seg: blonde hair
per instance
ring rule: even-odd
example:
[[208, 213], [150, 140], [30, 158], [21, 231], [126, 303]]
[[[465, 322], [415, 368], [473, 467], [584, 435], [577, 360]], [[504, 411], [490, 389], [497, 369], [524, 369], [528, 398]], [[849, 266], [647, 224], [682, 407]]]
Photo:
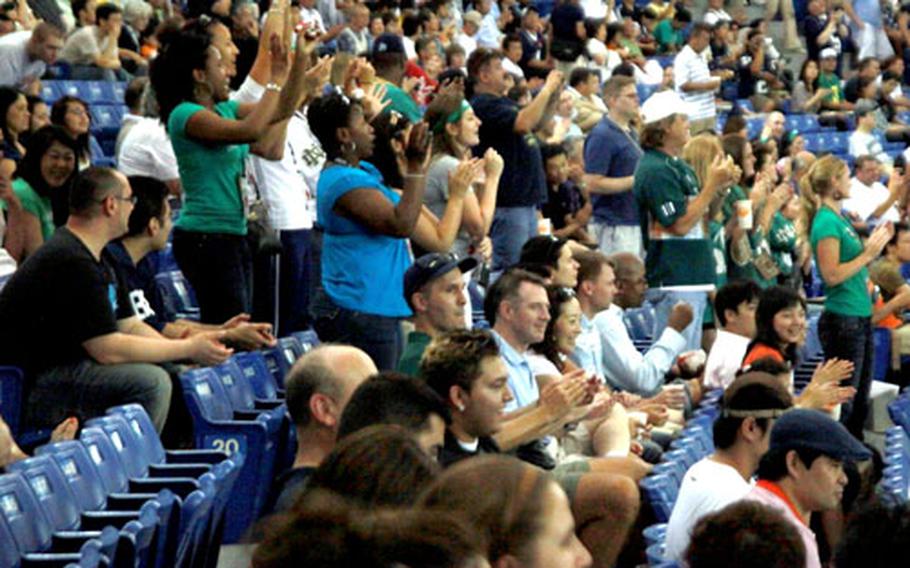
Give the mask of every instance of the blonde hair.
[[800, 189], [802, 197], [802, 204], [806, 219], [807, 230], [811, 226], [823, 198], [828, 197], [835, 187], [835, 180], [849, 170], [845, 162], [831, 155], [827, 155], [817, 160], [808, 170], [800, 181]]
[[690, 139], [683, 149], [682, 157], [694, 170], [698, 179], [700, 188], [704, 188], [707, 179], [709, 168], [716, 157], [724, 153], [721, 143], [717, 136], [709, 133], [702, 133]]

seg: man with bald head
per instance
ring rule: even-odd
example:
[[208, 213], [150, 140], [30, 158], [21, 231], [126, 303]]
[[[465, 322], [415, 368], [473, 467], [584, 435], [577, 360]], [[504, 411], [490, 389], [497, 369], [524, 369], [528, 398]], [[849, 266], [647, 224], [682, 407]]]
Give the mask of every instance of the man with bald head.
[[297, 450], [293, 467], [280, 476], [273, 487], [274, 505], [270, 512], [277, 513], [289, 510], [304, 489], [308, 478], [334, 447], [340, 417], [352, 394], [366, 378], [378, 372], [376, 366], [367, 354], [356, 347], [340, 345], [325, 344], [315, 348], [300, 358], [294, 365], [286, 377], [287, 405], [297, 433]]

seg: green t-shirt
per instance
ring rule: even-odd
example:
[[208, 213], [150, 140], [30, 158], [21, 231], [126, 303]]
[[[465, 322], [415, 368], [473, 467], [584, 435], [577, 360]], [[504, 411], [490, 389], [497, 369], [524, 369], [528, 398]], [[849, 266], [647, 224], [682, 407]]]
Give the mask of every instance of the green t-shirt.
[[384, 82], [387, 88], [387, 92], [384, 100], [392, 101], [388, 109], [397, 111], [406, 118], [413, 124], [419, 122], [422, 118], [422, 114], [419, 107], [414, 99], [401, 88], [389, 82]]
[[[727, 253], [727, 274], [729, 280], [742, 279], [754, 281], [763, 288], [776, 284], [776, 280], [764, 279], [754, 264], [754, 259], [762, 252], [770, 249], [762, 230], [756, 226], [748, 234], [750, 250], [750, 259], [744, 264], [738, 264], [733, 257], [734, 246], [729, 246]], [[722, 208], [725, 225], [734, 214], [735, 201], [746, 200], [750, 198], [746, 191], [740, 186], [733, 186], [726, 196]], [[753, 220], [758, 217], [759, 212], [757, 210], [753, 216]]]
[[647, 279], [651, 288], [678, 288], [684, 286], [691, 291], [713, 289], [716, 277], [712, 249], [701, 222], [696, 222], [685, 236], [676, 236], [669, 233], [667, 229], [686, 213], [689, 201], [697, 196], [699, 189], [696, 174], [684, 160], [649, 148], [644, 152], [635, 172], [633, 190], [639, 207], [642, 230], [647, 252], [646, 259]]
[[431, 341], [431, 337], [423, 332], [413, 331], [408, 335], [407, 342], [397, 368], [398, 372], [414, 377], [418, 376], [421, 358], [425, 350]]
[[[864, 248], [862, 241], [850, 223], [826, 206], [822, 206], [813, 220], [810, 233], [810, 245], [818, 265], [818, 243], [825, 238], [836, 238], [840, 244], [839, 262], [844, 263], [852, 260], [861, 254]], [[868, 269], [864, 267], [855, 274], [836, 286], [826, 286], [825, 310], [844, 316], [870, 317], [872, 313], [872, 302], [867, 287]]]
[[824, 98], [824, 102], [835, 103], [839, 103], [844, 102], [844, 98], [840, 79], [836, 74], [830, 73], [820, 73], [818, 79], [818, 88], [827, 88], [831, 90], [830, 94]]
[[[13, 181], [12, 186], [13, 191], [20, 201], [23, 210], [37, 217], [41, 228], [43, 241], [48, 241], [56, 229], [54, 224], [52, 204], [50, 198], [44, 197], [39, 194], [23, 178], [19, 178]], [[2, 208], [7, 209], [6, 203], [4, 202]]]
[[670, 51], [673, 47], [678, 47], [682, 42], [682, 37], [680, 32], [672, 27], [672, 23], [670, 19], [664, 19], [655, 26], [653, 35], [658, 44], [659, 50], [662, 52]]
[[[168, 132], [177, 161], [184, 194], [184, 203], [175, 226], [181, 229], [195, 232], [246, 235], [247, 227], [244, 206], [243, 187], [245, 183], [245, 160], [250, 148], [245, 144], [210, 144], [191, 139], [186, 134], [186, 125], [191, 116], [206, 108], [196, 103], [182, 102], [172, 112], [168, 121]], [[238, 103], [231, 101], [215, 104], [214, 112], [223, 118], [232, 120], [237, 118]]]
[[792, 253], [796, 244], [796, 231], [794, 223], [779, 212], [776, 212], [772, 219], [772, 223], [770, 228], [769, 241], [772, 255], [783, 276], [789, 276], [793, 274], [793, 258]]

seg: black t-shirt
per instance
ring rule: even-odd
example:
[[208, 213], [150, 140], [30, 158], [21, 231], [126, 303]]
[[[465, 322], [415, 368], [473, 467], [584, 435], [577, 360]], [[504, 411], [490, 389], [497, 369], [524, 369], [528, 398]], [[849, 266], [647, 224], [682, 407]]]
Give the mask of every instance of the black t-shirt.
[[113, 268], [103, 260], [96, 260], [84, 243], [65, 227], [60, 227], [54, 235], [27, 260], [11, 278], [0, 294], [0, 363], [21, 367], [30, 376], [61, 365], [77, 363], [90, 357], [81, 344], [87, 340], [117, 331], [117, 321], [134, 315], [126, 291], [118, 284]]
[[565, 219], [566, 215], [577, 213], [585, 205], [585, 200], [579, 188], [572, 181], [567, 181], [559, 186], [555, 191], [551, 190], [549, 194], [547, 204], [541, 209], [544, 217], [550, 219], [554, 229], [561, 229], [565, 227], [566, 223]]
[[[753, 56], [751, 52], [745, 52], [740, 58], [738, 70], [739, 79], [738, 98], [743, 99], [748, 98], [756, 94], [765, 94], [768, 90], [768, 84], [759, 76], [753, 74], [751, 67]], [[764, 72], [773, 72], [770, 60], [766, 52], [762, 70]]]
[[138, 265], [134, 264], [126, 249], [120, 241], [113, 241], [105, 248], [103, 257], [114, 269], [118, 280], [126, 290], [134, 313], [141, 320], [161, 333], [168, 321], [164, 301], [155, 283], [155, 275], [157, 271], [154, 259], [157, 255], [149, 254], [139, 261]]
[[551, 14], [550, 19], [554, 37], [561, 40], [582, 42], [582, 40], [578, 38], [576, 26], [577, 22], [584, 21], [585, 17], [584, 11], [581, 7], [570, 2], [564, 2], [555, 8]]
[[856, 103], [859, 98], [859, 78], [855, 76], [845, 82], [843, 90], [844, 97], [847, 102]]
[[272, 495], [274, 496], [273, 505], [265, 509], [267, 514], [275, 514], [289, 511], [306, 489], [309, 477], [314, 473], [317, 467], [307, 466], [306, 467], [296, 468], [288, 470], [278, 477], [274, 483]]
[[488, 437], [480, 437], [478, 440], [478, 446], [476, 451], [472, 452], [466, 449], [460, 444], [451, 431], [447, 429], [445, 435], [445, 442], [438, 455], [438, 461], [442, 467], [446, 467], [465, 459], [485, 454], [497, 454], [502, 453], [494, 440]]
[[478, 94], [470, 101], [476, 115], [482, 122], [480, 129], [480, 142], [474, 149], [474, 156], [482, 157], [487, 148], [493, 147], [503, 158], [504, 168], [500, 180], [496, 207], [538, 206], [546, 201], [547, 194], [543, 164], [538, 139], [532, 134], [518, 134], [514, 129], [519, 110], [518, 104], [508, 98], [487, 94]]

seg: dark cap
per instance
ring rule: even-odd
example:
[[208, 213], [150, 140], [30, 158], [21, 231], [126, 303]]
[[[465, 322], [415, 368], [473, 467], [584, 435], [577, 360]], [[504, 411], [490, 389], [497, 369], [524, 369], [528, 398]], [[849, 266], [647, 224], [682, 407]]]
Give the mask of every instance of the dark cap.
[[464, 274], [478, 266], [478, 261], [473, 257], [468, 256], [460, 260], [454, 253], [430, 253], [420, 257], [409, 267], [404, 276], [404, 293], [407, 303], [411, 305], [411, 296], [425, 285], [457, 268]]
[[805, 409], [794, 409], [787, 412], [774, 423], [770, 436], [770, 450], [808, 449], [817, 451], [824, 455], [839, 461], [861, 461], [871, 458], [871, 452], [851, 435], [843, 425], [820, 411]]
[[874, 112], [878, 108], [877, 104], [871, 101], [867, 100], [861, 100], [856, 103], [854, 110], [855, 118], [859, 118], [869, 113]]
[[384, 53], [398, 53], [405, 54], [405, 49], [402, 40], [398, 35], [391, 33], [383, 33], [374, 40], [372, 50], [372, 54], [373, 56]]

